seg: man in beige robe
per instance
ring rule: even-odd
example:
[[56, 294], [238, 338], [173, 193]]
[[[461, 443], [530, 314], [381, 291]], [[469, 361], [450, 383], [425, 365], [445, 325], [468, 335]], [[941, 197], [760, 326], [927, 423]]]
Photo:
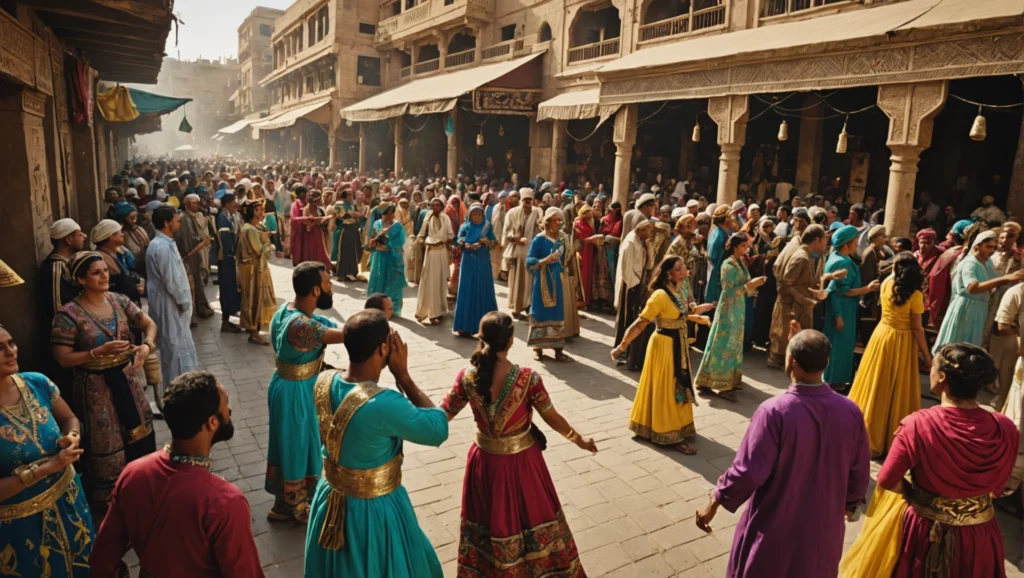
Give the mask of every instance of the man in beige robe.
[[451, 221], [447, 215], [443, 213], [444, 204], [438, 196], [430, 200], [431, 213], [424, 220], [418, 237], [426, 247], [421, 274], [417, 292], [417, 309], [414, 317], [421, 323], [428, 319], [434, 324], [449, 312], [447, 296], [450, 271], [450, 246], [454, 236]]
[[508, 306], [511, 310], [514, 318], [519, 319], [523, 311], [529, 308], [532, 294], [532, 275], [526, 265], [526, 257], [532, 239], [541, 232], [540, 222], [543, 215], [542, 209], [534, 206], [534, 190], [525, 187], [519, 190], [521, 205], [512, 209], [506, 214], [504, 235], [506, 247], [504, 255], [509, 267], [509, 278], [508, 285], [509, 293]]
[[846, 277], [846, 269], [834, 274], [819, 275], [815, 255], [823, 256], [829, 244], [825, 229], [819, 225], [809, 225], [801, 237], [801, 245], [785, 256], [780, 255], [774, 267], [778, 288], [778, 296], [773, 311], [770, 332], [771, 345], [768, 358], [768, 366], [782, 369], [785, 362], [785, 353], [788, 346], [789, 326], [791, 321], [795, 321], [803, 328], [813, 328], [813, 310], [819, 301], [824, 301], [828, 294], [822, 288], [822, 284], [835, 279]]
[[623, 216], [623, 222], [621, 236], [620, 238], [624, 240], [628, 234], [634, 230], [638, 224], [645, 222], [650, 220], [654, 213], [657, 203], [656, 197], [650, 193], [645, 193], [639, 197], [636, 203], [635, 208], [627, 211]]
[[507, 262], [504, 256], [505, 249], [507, 242], [504, 236], [505, 224], [508, 210], [517, 207], [520, 201], [519, 191], [511, 191], [505, 199], [499, 197], [498, 202], [492, 211], [492, 226], [496, 241], [491, 250], [492, 254], [492, 275], [495, 280], [507, 280]]
[[203, 253], [208, 252], [213, 236], [209, 219], [199, 211], [200, 201], [198, 195], [188, 194], [184, 200], [185, 210], [180, 213], [180, 229], [175, 235], [175, 241], [182, 256], [182, 260], [189, 279], [194, 303], [192, 323], [196, 324], [196, 317], [207, 318], [214, 314], [213, 310], [203, 288]]

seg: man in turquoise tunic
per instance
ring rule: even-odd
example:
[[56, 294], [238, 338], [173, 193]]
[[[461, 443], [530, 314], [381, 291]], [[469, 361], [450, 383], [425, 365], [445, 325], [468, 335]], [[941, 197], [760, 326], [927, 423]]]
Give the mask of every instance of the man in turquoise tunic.
[[[323, 444], [325, 474], [313, 496], [306, 536], [305, 573], [306, 578], [440, 578], [443, 574], [439, 559], [418, 523], [408, 493], [400, 483], [404, 441], [437, 447], [448, 439], [448, 417], [413, 382], [408, 371], [408, 348], [390, 327], [383, 311], [364, 310], [348, 319], [344, 327], [344, 342], [351, 363], [347, 372], [325, 371], [316, 379], [314, 398]], [[385, 366], [394, 376], [398, 391], [376, 385]]]
[[276, 355], [276, 369], [268, 388], [269, 423], [268, 465], [265, 484], [265, 490], [275, 496], [275, 503], [268, 514], [268, 520], [306, 522], [309, 510], [309, 496], [314, 488], [322, 470], [321, 443], [313, 397], [313, 386], [321, 369], [326, 345], [343, 343], [343, 333], [332, 320], [314, 313], [316, 309], [331, 309], [333, 296], [330, 276], [322, 262], [302, 262], [293, 270], [292, 283], [296, 296], [294, 301], [281, 306], [272, 319], [270, 330], [271, 339]]
[[834, 232], [831, 241], [834, 250], [829, 256], [825, 266], [825, 274], [833, 274], [845, 269], [847, 273], [844, 279], [832, 279], [826, 287], [828, 294], [825, 306], [824, 332], [832, 345], [830, 361], [824, 373], [825, 382], [838, 386], [851, 383], [853, 378], [854, 349], [856, 341], [857, 310], [860, 296], [878, 290], [881, 284], [877, 279], [865, 286], [861, 286], [861, 277], [858, 266], [849, 255], [857, 253], [858, 229], [852, 225], [845, 225]]

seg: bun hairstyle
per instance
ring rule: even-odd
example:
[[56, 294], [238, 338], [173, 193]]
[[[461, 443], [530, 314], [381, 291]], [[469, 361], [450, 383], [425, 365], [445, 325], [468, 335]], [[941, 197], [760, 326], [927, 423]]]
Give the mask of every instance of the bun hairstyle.
[[749, 241], [750, 237], [746, 233], [741, 231], [733, 234], [727, 239], [725, 249], [726, 253], [730, 255], [743, 243]]
[[498, 353], [505, 351], [513, 338], [514, 332], [514, 326], [512, 317], [504, 312], [495, 311], [487, 314], [481, 320], [478, 336], [479, 342], [471, 357], [471, 364], [476, 370], [474, 375], [473, 384], [476, 391], [486, 404], [492, 403], [490, 391]]
[[980, 390], [994, 382], [998, 375], [993, 360], [985, 350], [977, 346], [966, 343], [952, 343], [940, 347], [934, 358], [941, 371], [945, 373], [950, 395], [957, 399], [966, 400], [975, 399]]

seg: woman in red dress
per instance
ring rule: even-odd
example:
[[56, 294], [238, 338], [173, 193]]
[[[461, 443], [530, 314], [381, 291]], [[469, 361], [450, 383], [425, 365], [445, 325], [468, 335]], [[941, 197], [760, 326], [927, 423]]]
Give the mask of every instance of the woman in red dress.
[[[1001, 414], [990, 412], [980, 407], [974, 398], [998, 376], [991, 358], [982, 348], [962, 342], [942, 346], [934, 356], [930, 374], [931, 392], [941, 396], [941, 405], [917, 411], [903, 419], [877, 479], [878, 485], [862, 531], [840, 568], [843, 578], [886, 576], [905, 578], [932, 576], [955, 578], [1001, 578], [1005, 576], [1003, 538], [992, 507], [992, 497], [1003, 494], [1015, 462], [1020, 436], [1013, 421]], [[913, 485], [903, 479], [910, 470]], [[898, 548], [891, 548], [893, 539], [898, 540]]]
[[543, 434], [532, 424], [533, 410], [537, 411], [549, 426], [582, 449], [597, 453], [593, 439], [583, 439], [554, 408], [539, 375], [527, 368], [521, 368], [508, 361], [507, 354], [513, 342], [514, 325], [512, 317], [502, 312], [490, 312], [481, 320], [478, 346], [471, 359], [472, 365], [460, 371], [453, 388], [442, 404], [451, 421], [469, 402], [478, 428], [476, 444], [470, 447], [464, 481], [458, 561], [459, 576], [512, 578], [539, 576], [574, 578], [585, 576], [573, 537], [562, 511], [559, 499], [541, 452], [546, 444]]
[[578, 212], [579, 216], [575, 219], [574, 226], [575, 237], [579, 243], [580, 251], [580, 280], [583, 289], [584, 299], [578, 306], [582, 307], [589, 307], [591, 303], [593, 292], [596, 253], [602, 250], [604, 236], [596, 232], [593, 219], [593, 209], [588, 205], [583, 205]]

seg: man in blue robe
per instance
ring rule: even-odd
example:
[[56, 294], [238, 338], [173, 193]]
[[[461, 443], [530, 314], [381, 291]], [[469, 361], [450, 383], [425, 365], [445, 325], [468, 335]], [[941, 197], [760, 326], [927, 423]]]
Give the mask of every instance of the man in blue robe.
[[168, 384], [182, 373], [198, 368], [198, 360], [190, 328], [193, 304], [187, 275], [173, 236], [180, 228], [178, 213], [169, 205], [165, 204], [153, 211], [153, 224], [157, 232], [148, 248], [146, 257], [147, 269], [147, 295], [149, 306], [149, 314], [159, 329], [157, 342], [164, 384]]

